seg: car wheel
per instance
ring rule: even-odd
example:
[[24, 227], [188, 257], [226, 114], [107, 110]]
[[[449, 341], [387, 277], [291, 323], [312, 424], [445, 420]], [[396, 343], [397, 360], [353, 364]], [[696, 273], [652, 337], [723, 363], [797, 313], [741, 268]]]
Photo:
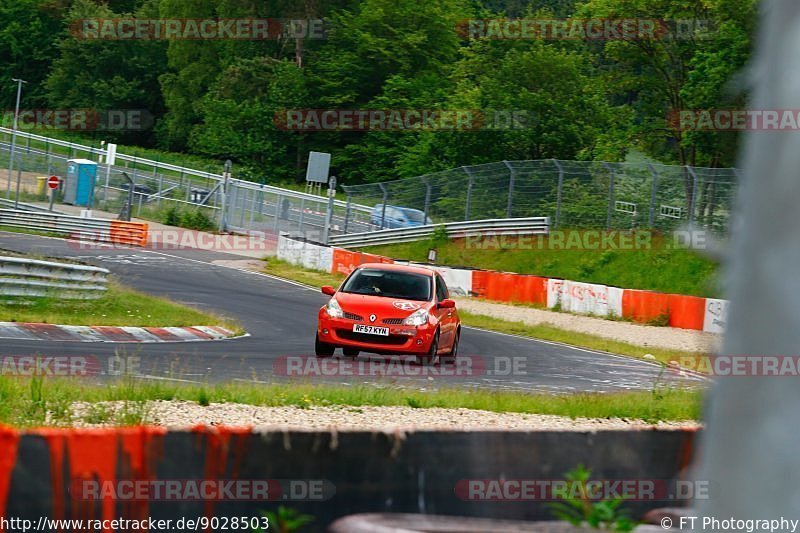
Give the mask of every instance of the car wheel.
[[458, 329], [455, 334], [454, 338], [450, 352], [446, 355], [444, 360], [451, 363], [455, 362], [458, 354], [458, 348], [460, 337], [460, 329]]
[[343, 348], [343, 355], [349, 357], [354, 358], [358, 357], [359, 353], [360, 353], [359, 350], [351, 348]]
[[335, 350], [335, 346], [324, 342], [320, 341], [318, 334], [315, 338], [315, 353], [317, 357], [322, 358], [327, 358], [332, 356]]
[[439, 330], [437, 330], [435, 334], [428, 354], [416, 356], [416, 360], [417, 364], [421, 365], [430, 366], [436, 366], [439, 362], [439, 357], [438, 353], [439, 345]]

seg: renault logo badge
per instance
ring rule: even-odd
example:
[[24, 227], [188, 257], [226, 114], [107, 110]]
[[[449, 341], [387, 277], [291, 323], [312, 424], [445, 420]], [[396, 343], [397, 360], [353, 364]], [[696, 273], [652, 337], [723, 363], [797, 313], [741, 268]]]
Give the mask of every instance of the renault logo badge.
[[375, 322], [376, 318], [377, 318], [375, 314], [371, 314], [369, 317], [370, 322]]

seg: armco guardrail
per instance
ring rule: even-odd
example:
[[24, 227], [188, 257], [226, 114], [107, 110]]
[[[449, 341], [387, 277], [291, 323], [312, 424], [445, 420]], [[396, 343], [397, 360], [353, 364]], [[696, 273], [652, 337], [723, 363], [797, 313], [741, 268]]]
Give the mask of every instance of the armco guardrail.
[[[16, 202], [16, 209], [24, 211], [29, 211], [51, 213], [60, 213], [58, 210], [51, 211], [46, 207], [39, 206], [34, 204], [30, 204], [22, 202]], [[15, 209], [15, 202], [11, 200], [8, 200], [0, 198], [0, 208]]]
[[439, 227], [443, 227], [449, 237], [462, 237], [471, 233], [480, 234], [512, 231], [518, 234], [547, 234], [549, 230], [549, 217], [531, 217], [529, 218], [494, 219], [436, 224], [413, 227], [382, 230], [372, 232], [354, 233], [331, 237], [330, 243], [334, 245], [347, 246], [358, 246], [388, 244], [413, 241], [428, 237]]
[[43, 297], [50, 296], [62, 299], [94, 299], [102, 297], [107, 288], [107, 278], [109, 271], [103, 268], [82, 265], [68, 264], [14, 257], [0, 256], [0, 297]]
[[66, 235], [81, 240], [141, 246], [146, 246], [148, 238], [148, 225], [144, 223], [130, 222], [107, 219], [91, 218], [85, 218], [53, 213], [28, 212], [20, 210], [0, 209], [0, 226], [4, 226]]

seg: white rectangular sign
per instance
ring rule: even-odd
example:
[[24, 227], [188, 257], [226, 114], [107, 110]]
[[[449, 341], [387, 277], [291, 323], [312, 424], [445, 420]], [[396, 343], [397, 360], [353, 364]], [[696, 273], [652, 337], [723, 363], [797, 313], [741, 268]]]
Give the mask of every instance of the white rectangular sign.
[[328, 183], [331, 154], [311, 151], [309, 152], [309, 156], [307, 168], [306, 181], [314, 183]]

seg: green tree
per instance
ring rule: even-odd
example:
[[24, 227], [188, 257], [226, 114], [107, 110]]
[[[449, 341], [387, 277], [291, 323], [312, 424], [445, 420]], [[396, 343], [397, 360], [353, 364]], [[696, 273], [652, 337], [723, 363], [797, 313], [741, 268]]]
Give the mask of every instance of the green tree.
[[296, 133], [284, 131], [276, 126], [275, 117], [282, 110], [306, 107], [308, 102], [305, 74], [291, 61], [261, 57], [253, 59], [243, 59], [228, 67], [198, 105], [203, 121], [193, 129], [190, 145], [195, 152], [219, 158], [230, 158], [253, 167], [261, 175], [280, 180], [294, 179], [296, 171], [296, 144], [302, 141]]
[[56, 43], [60, 37], [64, 26], [63, 21], [67, 9], [64, 3], [53, 0], [15, 0], [0, 3], [0, 57], [4, 58], [0, 65], [0, 98], [9, 109], [13, 108], [16, 98], [17, 84], [12, 82], [11, 78], [21, 78], [27, 81], [23, 94], [23, 105], [27, 107], [45, 107], [47, 103], [47, 96], [44, 84], [53, 61], [57, 55]]
[[[95, 40], [82, 38], [78, 35], [65, 34], [58, 43], [59, 57], [54, 61], [46, 83], [50, 105], [56, 108], [82, 108], [102, 111], [124, 109], [144, 110], [152, 116], [157, 116], [163, 112], [163, 103], [159, 88], [158, 77], [166, 66], [165, 45], [160, 42], [137, 40]], [[97, 4], [91, 0], [75, 0], [66, 17], [65, 21], [68, 26], [82, 19], [93, 18], [141, 17], [152, 18], [157, 14], [154, 1], [143, 3], [135, 13], [115, 13], [105, 6]], [[152, 130], [121, 132], [118, 136], [112, 133], [104, 134], [105, 138], [143, 143], [152, 142]]]

